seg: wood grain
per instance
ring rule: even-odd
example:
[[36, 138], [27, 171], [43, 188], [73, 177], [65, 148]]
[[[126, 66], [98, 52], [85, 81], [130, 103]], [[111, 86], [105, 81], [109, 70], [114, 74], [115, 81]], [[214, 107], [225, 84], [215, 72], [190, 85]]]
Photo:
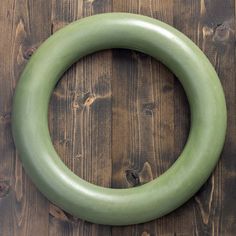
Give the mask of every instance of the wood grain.
[[[228, 163], [232, 163], [232, 159], [234, 158], [231, 141], [235, 134], [235, 128], [233, 123], [231, 123], [235, 114], [234, 106], [235, 102], [235, 80], [234, 76], [235, 57], [233, 48], [235, 43], [234, 38], [235, 29], [234, 10], [234, 1], [205, 1], [178, 1], [177, 10], [179, 13], [182, 8], [181, 17], [176, 17], [176, 25], [179, 29], [190, 37], [203, 51], [208, 57], [216, 69], [223, 85], [227, 101], [228, 115], [228, 129], [225, 146], [221, 159], [214, 173], [205, 185], [201, 189], [198, 194], [194, 197], [195, 203], [192, 200], [194, 208], [194, 234], [199, 235], [235, 235], [235, 208], [230, 206], [235, 198], [235, 181], [231, 175], [225, 169]], [[232, 165], [230, 172], [235, 174], [235, 166]], [[183, 13], [190, 9], [192, 18], [187, 14]], [[227, 217], [224, 215], [227, 210]], [[188, 21], [188, 24], [183, 23]]]
[[[0, 10], [0, 53], [2, 59], [0, 63], [0, 177], [0, 236], [32, 236], [61, 235], [66, 236], [109, 235], [155, 235], [172, 236], [205, 235], [232, 236], [236, 235], [236, 211], [234, 204], [236, 197], [236, 163], [235, 158], [236, 132], [235, 35], [235, 2], [231, 0], [131, 0], [53, 0], [43, 1], [23, 0], [2, 0]], [[224, 88], [228, 107], [228, 129], [225, 146], [219, 163], [212, 176], [196, 195], [180, 208], [165, 217], [144, 224], [121, 227], [115, 227], [92, 224], [75, 218], [51, 203], [39, 193], [24, 172], [14, 146], [11, 134], [11, 107], [14, 90], [20, 74], [30, 57], [41, 43], [51, 34], [73, 21], [84, 17], [105, 12], [130, 12], [146, 15], [163, 21], [175, 27], [190, 37], [206, 54], [218, 72]], [[116, 49], [101, 52], [85, 57], [68, 70], [55, 88], [50, 105], [49, 114], [50, 133], [55, 147], [65, 164], [79, 176], [90, 182], [101, 186], [117, 188], [131, 187], [146, 183], [157, 177], [170, 167], [180, 154], [188, 135], [190, 114], [187, 100], [181, 85], [172, 73], [164, 66], [149, 56], [133, 51]]]
[[50, 35], [50, 8], [50, 3], [44, 2], [44, 3], [29, 1], [3, 1], [1, 4], [0, 17], [1, 33], [0, 37], [1, 65], [0, 87], [1, 101], [0, 110], [1, 114], [0, 131], [1, 135], [0, 144], [1, 156], [0, 179], [0, 206], [1, 210], [0, 219], [0, 235], [46, 235], [48, 231], [48, 201], [37, 191], [35, 187], [27, 177], [22, 169], [21, 163], [15, 150], [13, 143], [10, 124], [12, 99], [15, 86], [21, 72], [30, 56], [36, 47], [45, 39]]

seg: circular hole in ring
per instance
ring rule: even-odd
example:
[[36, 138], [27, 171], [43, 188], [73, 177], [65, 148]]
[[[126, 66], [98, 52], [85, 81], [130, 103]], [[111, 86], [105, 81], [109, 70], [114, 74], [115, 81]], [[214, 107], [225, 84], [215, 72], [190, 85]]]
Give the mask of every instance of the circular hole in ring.
[[169, 69], [153, 58], [145, 54], [130, 50], [122, 49], [113, 49], [98, 52], [81, 59], [67, 71], [57, 85], [53, 93], [49, 108], [49, 127], [54, 147], [65, 164], [76, 174], [87, 181], [104, 187], [123, 188], [137, 186], [148, 182], [165, 172], [174, 162], [181, 152], [187, 139], [190, 125], [190, 114], [188, 102], [184, 91], [180, 83]]

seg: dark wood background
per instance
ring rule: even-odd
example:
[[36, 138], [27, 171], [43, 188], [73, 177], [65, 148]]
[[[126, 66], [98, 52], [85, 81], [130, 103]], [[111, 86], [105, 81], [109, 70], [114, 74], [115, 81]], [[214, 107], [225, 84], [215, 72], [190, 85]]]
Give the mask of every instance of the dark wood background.
[[[0, 236], [93, 235], [109, 236], [114, 235], [159, 235], [172, 236], [205, 235], [232, 236], [236, 235], [236, 103], [235, 70], [235, 0], [77, 0], [1, 0], [0, 5], [0, 178]], [[180, 208], [168, 215], [152, 222], [133, 226], [119, 227], [102, 226], [86, 222], [75, 218], [53, 205], [38, 191], [25, 174], [13, 143], [11, 132], [11, 117], [12, 99], [15, 87], [21, 73], [31, 55], [42, 42], [54, 32], [74, 20], [104, 12], [129, 12], [142, 14], [159, 19], [172, 25], [190, 37], [206, 54], [216, 69], [224, 87], [228, 109], [228, 130], [225, 146], [220, 160], [213, 174], [208, 181], [195, 196]], [[149, 181], [157, 177], [171, 166], [181, 152], [187, 137], [189, 126], [189, 110], [185, 94], [180, 84], [170, 71], [158, 62], [146, 55], [128, 50], [117, 49], [97, 53], [81, 60], [68, 71], [56, 87], [51, 102], [49, 114], [50, 131], [56, 149], [65, 163], [77, 174], [88, 181], [103, 186], [119, 188], [135, 186]]]

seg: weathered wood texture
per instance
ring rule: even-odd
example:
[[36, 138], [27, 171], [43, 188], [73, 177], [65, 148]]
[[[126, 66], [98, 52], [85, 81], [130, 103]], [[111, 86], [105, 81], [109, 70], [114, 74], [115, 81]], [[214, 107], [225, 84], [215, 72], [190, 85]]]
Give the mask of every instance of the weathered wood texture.
[[[76, 0], [1, 0], [0, 9], [0, 188], [0, 236], [8, 236], [85, 235], [140, 235], [144, 236], [151, 235], [205, 235], [232, 236], [236, 235], [236, 158], [236, 100], [235, 67], [235, 2], [231, 0]], [[228, 129], [225, 146], [220, 160], [212, 176], [196, 195], [179, 209], [160, 219], [144, 224], [122, 227], [101, 226], [82, 221], [71, 216], [49, 202], [36, 189], [24, 172], [13, 143], [10, 127], [12, 97], [21, 72], [34, 51], [46, 38], [65, 25], [77, 19], [104, 12], [127, 12], [138, 13], [159, 19], [172, 25], [190, 37], [207, 55], [219, 74], [225, 91], [228, 109]], [[88, 181], [102, 186], [119, 188], [135, 186], [149, 181], [163, 173], [176, 159], [182, 150], [188, 134], [190, 116], [187, 101], [181, 85], [170, 71], [157, 61], [146, 55], [132, 51], [115, 49], [97, 53], [81, 60], [69, 70], [58, 84], [52, 96], [49, 113], [50, 132], [56, 149], [65, 163], [77, 174]]]

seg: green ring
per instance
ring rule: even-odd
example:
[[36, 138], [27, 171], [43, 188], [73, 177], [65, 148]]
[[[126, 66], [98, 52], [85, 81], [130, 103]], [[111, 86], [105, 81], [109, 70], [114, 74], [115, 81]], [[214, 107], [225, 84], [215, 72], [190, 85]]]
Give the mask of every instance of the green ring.
[[[219, 79], [213, 67], [199, 48], [189, 39], [174, 28], [155, 19], [139, 15], [124, 13], [109, 13], [88, 17], [75, 22], [62, 29], [46, 40], [32, 57], [22, 74], [15, 93], [12, 120], [14, 140], [22, 161], [24, 168], [40, 191], [50, 200], [72, 215], [95, 223], [113, 225], [125, 225], [145, 222], [167, 214], [188, 200], [202, 185], [207, 179], [214, 168], [217, 162], [224, 143], [226, 128], [226, 107], [224, 95]], [[189, 137], [182, 153], [178, 159], [166, 172], [156, 179], [148, 183], [138, 187], [126, 189], [114, 189], [97, 186], [83, 180], [66, 167], [57, 154], [52, 144], [48, 128], [48, 106], [51, 94], [57, 82], [65, 71], [75, 62], [85, 55], [101, 50], [110, 48], [125, 48], [140, 51], [150, 55], [162, 62], [172, 70], [182, 83], [187, 95], [191, 111], [191, 127]]]

